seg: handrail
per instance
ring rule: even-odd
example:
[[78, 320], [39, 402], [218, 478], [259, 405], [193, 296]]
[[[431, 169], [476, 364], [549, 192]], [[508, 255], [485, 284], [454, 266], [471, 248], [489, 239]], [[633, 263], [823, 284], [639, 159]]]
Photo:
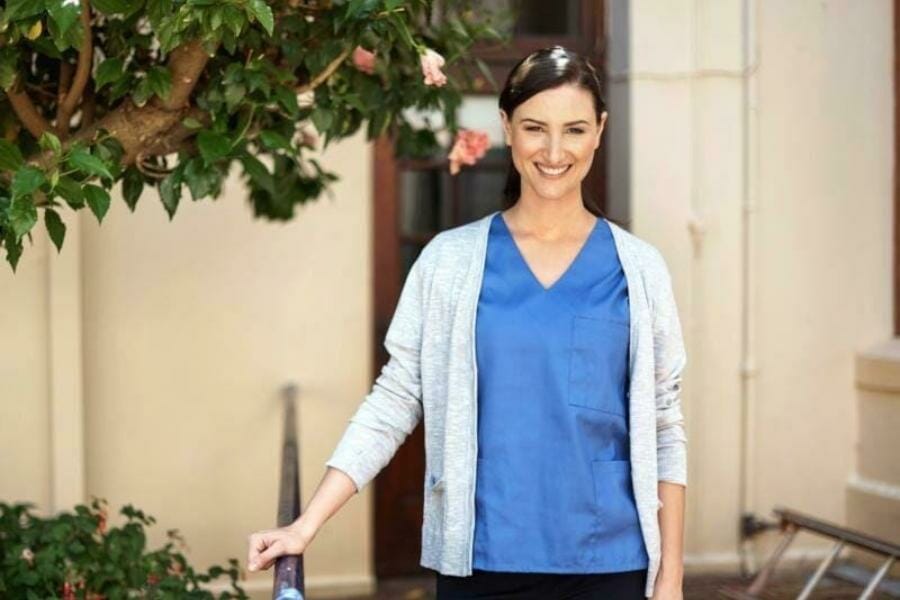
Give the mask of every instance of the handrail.
[[[301, 508], [300, 499], [300, 485], [299, 452], [296, 428], [296, 398], [299, 390], [296, 384], [291, 383], [285, 386], [282, 392], [285, 402], [283, 439], [277, 522], [277, 527], [284, 527], [294, 522], [299, 516]], [[305, 595], [303, 559], [302, 555], [285, 555], [276, 559], [274, 573], [273, 600], [303, 600]]]

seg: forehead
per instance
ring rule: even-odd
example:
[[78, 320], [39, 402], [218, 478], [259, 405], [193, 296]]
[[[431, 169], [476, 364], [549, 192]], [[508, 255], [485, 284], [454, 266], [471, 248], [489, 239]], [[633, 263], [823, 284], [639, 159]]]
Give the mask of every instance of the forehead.
[[520, 120], [530, 118], [548, 122], [565, 122], [582, 119], [592, 122], [596, 119], [593, 97], [589, 91], [577, 85], [568, 84], [539, 92], [518, 106], [514, 112], [514, 120]]

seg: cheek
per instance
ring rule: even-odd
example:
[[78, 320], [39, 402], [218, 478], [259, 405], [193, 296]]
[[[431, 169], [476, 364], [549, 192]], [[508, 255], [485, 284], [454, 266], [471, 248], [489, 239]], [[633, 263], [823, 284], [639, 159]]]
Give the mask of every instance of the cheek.
[[542, 144], [540, 139], [536, 137], [522, 137], [512, 140], [511, 151], [515, 159], [522, 161], [532, 160], [530, 159], [542, 150]]
[[594, 149], [593, 143], [589, 136], [584, 136], [585, 138], [572, 144], [570, 151], [578, 162], [590, 161], [593, 159], [595, 150]]

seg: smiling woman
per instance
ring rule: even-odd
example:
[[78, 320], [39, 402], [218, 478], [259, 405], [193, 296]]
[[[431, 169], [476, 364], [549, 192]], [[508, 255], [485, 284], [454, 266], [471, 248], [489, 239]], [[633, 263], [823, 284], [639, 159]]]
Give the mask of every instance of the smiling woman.
[[[504, 194], [508, 206], [517, 202], [523, 192], [555, 199], [580, 192], [581, 184], [591, 167], [594, 153], [599, 146], [607, 116], [606, 106], [595, 69], [586, 59], [559, 46], [554, 46], [533, 53], [522, 59], [512, 70], [499, 99], [499, 106], [507, 144], [511, 149], [511, 162]], [[597, 216], [603, 216], [593, 197], [584, 197], [584, 207]], [[527, 185], [522, 186], [523, 177]]]
[[[477, 431], [473, 529], [469, 573], [452, 573], [446, 568], [436, 569], [437, 600], [564, 598], [680, 598], [678, 532], [667, 526], [666, 577], [659, 577], [658, 526], [649, 515], [656, 512], [656, 482], [669, 475], [648, 476], [630, 460], [658, 440], [649, 440], [641, 427], [642, 394], [631, 395], [633, 360], [632, 330], [641, 327], [640, 288], [626, 276], [628, 255], [620, 257], [614, 229], [590, 194], [582, 194], [582, 184], [591, 169], [608, 117], [596, 71], [587, 59], [558, 45], [530, 53], [511, 70], [498, 102], [510, 162], [504, 194], [507, 209], [488, 217], [486, 251], [475, 321]], [[668, 522], [682, 521], [677, 501]], [[675, 346], [660, 342], [660, 348], [676, 357]], [[660, 440], [672, 434], [659, 430]]]

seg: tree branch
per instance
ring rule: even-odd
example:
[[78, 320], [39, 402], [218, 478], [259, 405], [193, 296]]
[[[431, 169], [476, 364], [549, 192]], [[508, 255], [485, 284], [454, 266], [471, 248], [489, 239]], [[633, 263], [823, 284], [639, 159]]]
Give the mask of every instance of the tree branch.
[[172, 85], [168, 98], [163, 100], [155, 96], [152, 101], [157, 107], [167, 110], [175, 110], [182, 109], [186, 105], [199, 77], [205, 68], [210, 58], [199, 40], [193, 40], [176, 47], [170, 54], [168, 64], [171, 75]]
[[79, 53], [76, 70], [71, 88], [69, 89], [59, 107], [57, 122], [57, 127], [62, 135], [68, 135], [69, 121], [81, 97], [82, 93], [91, 73], [93, 47], [92, 36], [91, 16], [89, 0], [81, 0], [81, 19], [84, 35]]
[[212, 122], [212, 116], [206, 111], [195, 107], [188, 110], [174, 126], [156, 136], [155, 140], [148, 140], [148, 147], [139, 154], [146, 156], [164, 156], [190, 147], [185, 142], [196, 135], [197, 129], [188, 128], [181, 122], [186, 118], [190, 117], [200, 122], [203, 127], [208, 127]]
[[338, 56], [329, 63], [324, 70], [307, 83], [296, 88], [296, 93], [299, 94], [311, 91], [320, 85], [330, 77], [337, 69], [340, 65], [350, 54], [353, 49], [347, 48], [341, 52]]
[[31, 99], [25, 90], [21, 74], [18, 74], [14, 85], [6, 92], [14, 112], [33, 137], [39, 138], [44, 131], [52, 130], [51, 126], [41, 114], [37, 110]]
[[81, 107], [81, 115], [80, 126], [84, 126], [92, 124], [95, 118], [96, 108], [96, 93], [93, 81], [89, 81], [84, 91]]

